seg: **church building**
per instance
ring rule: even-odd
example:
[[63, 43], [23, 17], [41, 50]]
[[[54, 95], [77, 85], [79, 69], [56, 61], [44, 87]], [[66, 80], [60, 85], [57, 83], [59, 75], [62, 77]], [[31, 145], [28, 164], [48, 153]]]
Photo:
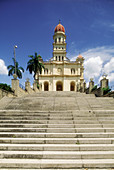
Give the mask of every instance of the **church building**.
[[84, 70], [83, 61], [84, 63], [84, 59], [80, 54], [77, 58], [76, 61], [69, 61], [71, 60], [67, 58], [66, 53], [66, 40], [65, 29], [63, 25], [61, 25], [60, 21], [59, 23], [55, 28], [53, 38], [53, 56], [50, 60], [45, 62], [45, 61], [42, 60], [43, 63], [46, 69], [42, 70], [42, 74], [39, 75], [39, 82], [41, 87], [41, 91], [76, 91], [80, 89], [83, 85], [84, 79], [83, 74]]

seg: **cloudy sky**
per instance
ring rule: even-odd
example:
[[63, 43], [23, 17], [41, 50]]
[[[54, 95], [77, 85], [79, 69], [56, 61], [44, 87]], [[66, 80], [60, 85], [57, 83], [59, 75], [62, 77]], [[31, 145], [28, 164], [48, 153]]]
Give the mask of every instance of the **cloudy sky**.
[[[14, 45], [19, 46], [16, 50], [16, 58], [20, 65], [26, 70], [27, 61], [29, 60], [28, 55], [32, 55], [36, 52], [41, 55], [44, 61], [50, 59], [52, 56], [52, 48], [54, 29], [58, 23], [60, 18], [62, 24], [65, 28], [66, 33], [67, 37], [67, 57], [71, 59], [71, 60], [75, 60], [79, 53], [85, 58], [85, 71], [84, 75], [86, 82], [89, 82], [90, 78], [94, 78], [95, 84], [99, 84], [99, 81], [105, 72], [110, 80], [110, 87], [114, 88], [114, 0], [9, 0], [0, 0], [0, 83], [4, 83], [11, 84], [11, 77], [6, 76], [8, 73], [7, 66], [14, 63], [12, 61]], [[24, 71], [23, 78], [20, 82], [24, 85], [25, 79], [30, 77], [31, 85], [33, 81], [33, 77], [28, 73], [30, 72]]]

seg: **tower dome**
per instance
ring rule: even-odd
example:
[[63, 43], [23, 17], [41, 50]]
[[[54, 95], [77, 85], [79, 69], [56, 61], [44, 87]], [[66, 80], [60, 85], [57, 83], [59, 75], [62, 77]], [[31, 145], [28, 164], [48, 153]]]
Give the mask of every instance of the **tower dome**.
[[80, 53], [78, 57], [79, 59], [83, 59], [83, 57]]
[[59, 31], [61, 31], [65, 33], [65, 29], [63, 25], [61, 23], [60, 25], [60, 21], [59, 20], [59, 24], [56, 26], [54, 31], [55, 33]]

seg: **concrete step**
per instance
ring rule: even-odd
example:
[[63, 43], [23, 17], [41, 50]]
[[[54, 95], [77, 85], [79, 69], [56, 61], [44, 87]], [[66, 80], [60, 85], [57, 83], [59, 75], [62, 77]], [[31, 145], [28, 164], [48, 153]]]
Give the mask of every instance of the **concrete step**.
[[6, 159], [4, 158], [11, 159], [53, 159], [51, 160], [56, 159], [114, 159], [114, 151], [55, 151], [57, 152], [53, 151], [0, 151], [0, 159]]
[[13, 151], [114, 151], [114, 144], [4, 144], [6, 143], [2, 144], [0, 142], [0, 150]]
[[[49, 122], [46, 120], [0, 120], [0, 124], [3, 123], [20, 123], [18, 124], [22, 123], [26, 124], [24, 123], [28, 123], [35, 124], [33, 123], [37, 124], [35, 123], [40, 124], [47, 124]], [[70, 124], [71, 124], [71, 123], [70, 122]]]
[[0, 128], [9, 128], [7, 127], [12, 128], [101, 128], [106, 126], [106, 128], [113, 128], [114, 126], [114, 124], [108, 124], [104, 125], [100, 124], [29, 124], [17, 123], [13, 122], [15, 123], [2, 123], [0, 124]]
[[[34, 119], [39, 120], [77, 120], [82, 121], [80, 120], [89, 121], [95, 121], [96, 119], [96, 121], [100, 120], [104, 120], [107, 118], [98, 118], [94, 116], [93, 117], [91, 116], [92, 117], [88, 116], [89, 117], [85, 116], [87, 117], [82, 116], [84, 117], [71, 116], [67, 117], [69, 116], [65, 117], [67, 116], [43, 116], [45, 117], [41, 116], [43, 117], [39, 116], [35, 116], [31, 115], [30, 116], [26, 116], [22, 115], [24, 116], [21, 115], [17, 116], [19, 115], [14, 116], [10, 115], [11, 116], [7, 115], [9, 116], [5, 115], [1, 115], [0, 118], [0, 120], [14, 120], [12, 119], [16, 120], [20, 119], [18, 120], [25, 120], [23, 119], [28, 120], [36, 120]], [[114, 117], [110, 117], [110, 118], [107, 119], [109, 120], [114, 119], [112, 118]]]
[[[3, 117], [10, 116], [21, 116], [19, 117], [23, 116], [21, 117], [26, 116], [31, 116], [35, 117], [33, 116], [46, 117], [53, 117], [51, 118], [56, 117], [64, 117], [62, 118], [67, 117], [76, 117], [83, 118], [81, 117], [87, 118], [85, 117], [89, 118], [92, 117], [90, 118], [95, 117], [96, 117], [96, 115], [92, 113], [91, 114], [87, 113], [80, 113], [82, 112], [76, 113], [78, 112], [74, 113], [62, 112], [58, 113], [60, 112], [54, 112], [50, 113], [52, 112], [46, 112], [48, 113], [44, 112], [38, 113], [40, 112], [36, 113], [38, 112], [29, 112], [29, 114], [26, 110], [26, 112], [20, 112], [20, 113], [16, 111], [14, 113], [12, 112], [7, 112], [3, 113], [5, 112], [0, 112], [0, 116], [5, 116]], [[111, 115], [112, 117], [114, 116], [112, 115]]]
[[25, 115], [21, 116], [11, 116], [13, 117], [9, 116], [5, 115], [7, 116], [0, 116], [0, 120], [13, 120], [11, 119], [15, 120], [19, 120], [17, 119], [22, 120], [72, 120], [76, 118], [70, 117], [46, 117], [34, 116], [30, 115], [32, 116], [23, 116]]
[[78, 169], [84, 170], [104, 168], [108, 170], [114, 168], [114, 113], [113, 108], [114, 100], [109, 98], [107, 99], [102, 98], [100, 99], [93, 96], [84, 94], [76, 93], [60, 93], [52, 93], [45, 92], [47, 93], [39, 93], [36, 95], [34, 94], [19, 98], [12, 98], [10, 102], [7, 101], [4, 110], [0, 110], [0, 169], [20, 169], [50, 169]]
[[44, 133], [46, 132], [41, 133], [35, 132], [37, 133], [33, 132], [34, 133], [30, 132], [0, 132], [0, 138], [2, 137], [6, 137], [19, 138], [23, 138], [21, 137], [26, 138], [46, 138], [44, 137], [49, 138], [83, 138], [81, 137], [86, 138], [93, 138], [91, 137], [96, 138], [112, 138], [114, 137], [114, 133], [112, 132], [104, 133], [100, 132], [102, 133], [95, 133], [97, 132], [93, 133]]
[[0, 138], [0, 142], [1, 144], [5, 143], [14, 144], [79, 144], [77, 145], [82, 144], [114, 144], [114, 138], [88, 138], [90, 139], [86, 138], [12, 138], [8, 137], [10, 138]]
[[79, 120], [75, 118], [68, 118], [70, 119], [66, 118], [67, 119], [63, 118], [64, 119], [60, 118], [62, 119], [57, 118], [59, 119], [42, 118], [42, 119], [39, 117], [8, 117], [4, 118], [6, 117], [1, 117], [0, 119], [0, 123], [5, 122], [10, 122], [8, 121], [13, 122], [13, 121], [17, 122], [21, 122], [24, 121], [22, 122], [26, 121], [30, 122], [32, 121], [37, 123], [42, 122], [40, 123], [45, 124], [45, 122], [49, 122], [51, 124], [59, 124], [57, 123], [62, 124], [68, 124], [66, 123], [70, 124], [74, 122], [74, 123], [79, 124], [87, 124], [85, 123], [89, 124], [93, 124], [91, 123], [96, 124], [100, 123], [104, 124], [102, 123], [107, 124], [113, 124], [114, 122], [114, 120], [113, 119], [109, 120], [99, 120], [95, 118], [96, 119], [91, 120], [79, 119]]
[[[87, 169], [83, 168], [75, 168], [75, 169], [76, 170], [96, 170], [96, 168], [85, 168]], [[97, 168], [97, 170], [113, 170], [113, 168], [104, 168], [100, 169], [102, 168]], [[1, 170], [12, 170], [12, 168], [1, 168]], [[27, 168], [28, 169], [25, 168], [21, 168], [24, 170], [37, 170], [32, 168], [31, 169]], [[48, 168], [50, 169], [45, 168], [45, 170], [55, 170], [55, 167], [54, 169], [52, 168]], [[68, 168], [66, 169], [67, 168], [62, 168], [62, 170], [69, 170]], [[70, 170], [73, 170], [74, 170], [74, 168], [72, 169], [71, 167]], [[61, 169], [56, 168], [59, 170], [61, 170]]]
[[[26, 119], [22, 120], [18, 119], [19, 120], [13, 120], [15, 119], [11, 120], [7, 119], [8, 120], [0, 120], [0, 123], [15, 123], [13, 122], [18, 123], [30, 123], [35, 124], [33, 123], [37, 124], [35, 123], [42, 124], [48, 124], [46, 123], [51, 124], [99, 124], [99, 121], [93, 120], [94, 121], [88, 120], [42, 120], [38, 118], [38, 120], [24, 120]], [[112, 120], [108, 121], [100, 121], [100, 123], [114, 124], [113, 123], [114, 121], [110, 121]]]
[[3, 116], [7, 115], [8, 117], [8, 115], [17, 116], [15, 115], [19, 116], [17, 115], [24, 116], [22, 115], [31, 116], [29, 115], [38, 116], [61, 116], [65, 117], [64, 116], [68, 117], [66, 116], [70, 117], [69, 116], [86, 117], [93, 116], [93, 115], [99, 117], [103, 117], [110, 116], [114, 117], [114, 111], [112, 110], [100, 110], [96, 112], [97, 111], [89, 110], [80, 110], [66, 111], [68, 110], [62, 111], [44, 111], [40, 110], [42, 111], [32, 110], [0, 110], [0, 115], [5, 115]]
[[101, 168], [109, 168], [114, 167], [114, 159], [105, 159], [105, 161], [104, 163], [104, 159], [89, 159], [81, 160], [83, 159], [74, 160], [62, 159], [64, 160], [57, 159], [53, 159], [53, 161], [50, 159], [40, 159], [42, 160], [34, 159], [14, 159], [16, 160], [12, 159], [0, 159], [0, 168], [8, 168], [10, 164], [10, 168], [32, 168], [43, 169], [48, 168], [48, 169], [52, 168], [56, 169], [61, 168], [61, 169], [66, 168], [70, 169], [73, 168], [98, 168], [96, 167]]
[[0, 132], [40, 132], [44, 133], [42, 132], [53, 133], [92, 133], [90, 132], [94, 133], [99, 132], [99, 133], [102, 132], [114, 132], [114, 128], [0, 128]]

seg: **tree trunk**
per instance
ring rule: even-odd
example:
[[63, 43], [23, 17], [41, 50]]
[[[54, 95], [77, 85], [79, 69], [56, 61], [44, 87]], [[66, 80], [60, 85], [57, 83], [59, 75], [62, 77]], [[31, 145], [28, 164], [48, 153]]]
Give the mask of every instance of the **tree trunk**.
[[39, 84], [39, 70], [38, 72], [38, 86]]

